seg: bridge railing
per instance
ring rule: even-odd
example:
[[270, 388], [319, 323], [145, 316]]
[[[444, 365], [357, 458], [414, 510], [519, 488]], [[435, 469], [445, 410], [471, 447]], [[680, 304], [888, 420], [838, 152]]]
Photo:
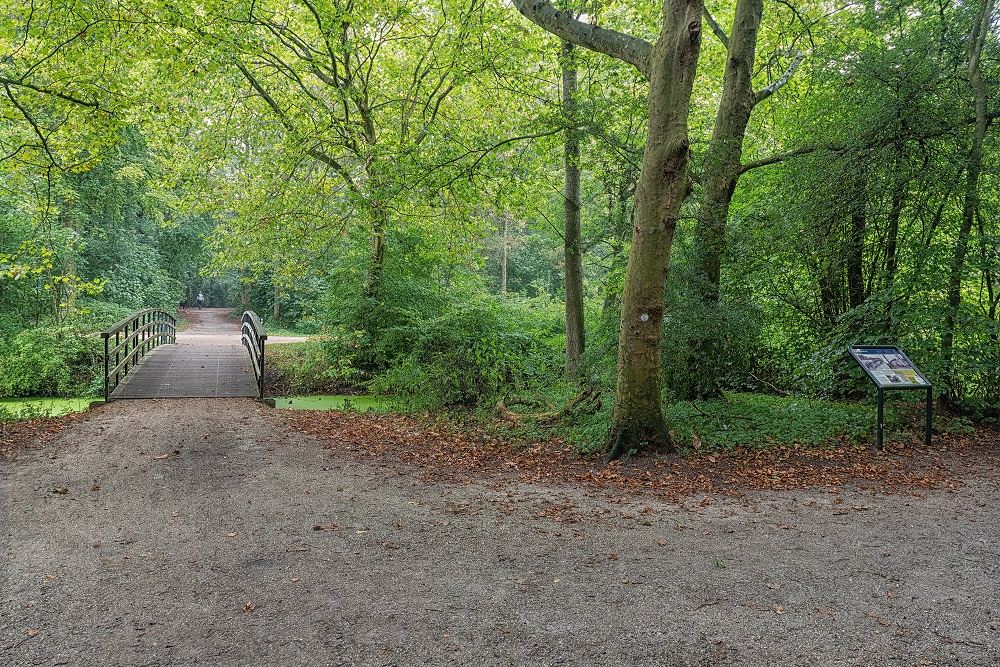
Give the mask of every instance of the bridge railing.
[[267, 338], [261, 318], [252, 311], [244, 311], [242, 318], [242, 342], [249, 354], [254, 371], [260, 399], [264, 398], [264, 375], [265, 367], [264, 358], [265, 342]]
[[176, 317], [163, 309], [145, 309], [133, 313], [100, 333], [104, 343], [104, 397], [106, 402], [120, 383], [143, 356], [153, 349], [164, 343], [176, 343]]

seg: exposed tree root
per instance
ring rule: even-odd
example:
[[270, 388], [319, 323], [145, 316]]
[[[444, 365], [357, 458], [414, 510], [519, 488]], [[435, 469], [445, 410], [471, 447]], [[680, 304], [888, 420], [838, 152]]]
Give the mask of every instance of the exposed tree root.
[[[552, 425], [570, 417], [596, 413], [601, 407], [601, 389], [594, 387], [588, 387], [565, 405], [562, 409], [556, 410], [554, 405], [548, 404], [549, 410], [543, 412], [525, 413], [520, 413], [512, 411], [503, 400], [497, 402], [497, 411], [501, 418], [509, 422], [520, 425], [526, 420], [531, 420], [542, 425]], [[525, 404], [525, 402], [515, 399], [515, 403]]]

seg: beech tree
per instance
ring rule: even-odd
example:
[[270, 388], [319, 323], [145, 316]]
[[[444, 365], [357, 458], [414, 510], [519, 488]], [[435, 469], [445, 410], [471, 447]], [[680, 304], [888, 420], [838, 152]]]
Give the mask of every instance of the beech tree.
[[995, 0], [980, 0], [980, 7], [974, 21], [968, 44], [969, 63], [968, 67], [969, 83], [974, 101], [975, 117], [972, 140], [965, 171], [966, 175], [962, 209], [962, 220], [955, 246], [947, 287], [947, 306], [941, 344], [941, 354], [945, 387], [943, 394], [945, 404], [953, 407], [957, 393], [956, 380], [952, 367], [956, 319], [961, 300], [961, 288], [965, 262], [975, 219], [979, 212], [979, 184], [983, 160], [983, 147], [990, 119], [987, 110], [988, 93], [982, 74], [982, 55], [992, 24], [996, 19], [994, 12]]
[[680, 208], [688, 189], [688, 113], [701, 43], [702, 0], [664, 0], [659, 37], [654, 45], [642, 39], [577, 20], [571, 13], [558, 11], [546, 0], [513, 0], [515, 7], [532, 22], [568, 42], [623, 60], [637, 68], [649, 79], [647, 137], [635, 199], [634, 227], [622, 300], [614, 412], [608, 438], [610, 458], [615, 458], [646, 443], [670, 444], [661, 403], [661, 369], [662, 325], [671, 246]]
[[[757, 42], [763, 15], [763, 0], [737, 0], [731, 31], [728, 36], [706, 8], [705, 17], [713, 32], [726, 49], [722, 91], [709, 146], [705, 155], [700, 180], [702, 193], [698, 208], [695, 235], [694, 289], [698, 308], [711, 310], [716, 308], [720, 298], [720, 282], [722, 262], [726, 247], [726, 227], [733, 196], [739, 178], [745, 171], [741, 162], [746, 131], [754, 109], [787, 83], [802, 62], [803, 54], [796, 51], [781, 76], [756, 92], [753, 88]], [[713, 331], [694, 331], [689, 340], [689, 356], [692, 372], [685, 374], [685, 386], [678, 388], [678, 394], [689, 399], [717, 396], [721, 393], [718, 356], [725, 353], [716, 342], [718, 338]]]
[[574, 44], [563, 40], [561, 52], [562, 86], [562, 106], [566, 124], [564, 148], [564, 233], [566, 340], [565, 370], [567, 377], [575, 377], [579, 372], [581, 357], [585, 347], [584, 306], [580, 209], [580, 133], [576, 99], [578, 72], [574, 57]]

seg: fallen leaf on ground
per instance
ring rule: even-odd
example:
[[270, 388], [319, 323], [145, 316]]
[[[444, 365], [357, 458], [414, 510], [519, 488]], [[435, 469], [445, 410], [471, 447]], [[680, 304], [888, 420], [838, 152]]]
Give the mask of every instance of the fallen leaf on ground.
[[331, 523], [329, 524], [320, 524], [314, 525], [312, 529], [315, 531], [333, 531], [338, 530], [342, 527], [335, 523]]
[[[844, 486], [886, 493], [913, 493], [917, 490], [953, 489], [962, 476], [995, 470], [1000, 463], [1000, 428], [986, 426], [967, 436], [941, 434], [931, 449], [918, 444], [907, 448], [905, 457], [878, 451], [873, 447], [846, 443], [823, 449], [794, 445], [688, 455], [656, 453], [606, 465], [601, 456], [581, 456], [572, 445], [554, 436], [541, 441], [507, 440], [489, 431], [489, 427], [461, 427], [430, 415], [357, 414], [338, 411], [282, 411], [281, 417], [302, 433], [316, 437], [339, 455], [380, 459], [418, 468], [428, 481], [452, 481], [465, 484], [477, 477], [503, 482], [558, 484], [595, 488], [624, 495], [648, 493], [667, 501], [681, 502], [692, 496], [701, 496], [701, 502], [710, 503], [712, 494], [739, 496], [747, 491], [825, 488], [833, 495], [833, 514], [866, 510], [867, 506], [846, 504], [838, 492]], [[543, 509], [537, 517], [564, 521], [572, 519], [574, 510]]]

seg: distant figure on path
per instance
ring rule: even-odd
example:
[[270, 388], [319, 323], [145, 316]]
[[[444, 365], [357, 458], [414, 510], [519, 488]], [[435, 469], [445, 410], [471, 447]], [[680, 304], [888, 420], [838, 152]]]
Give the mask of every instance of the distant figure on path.
[[205, 301], [205, 298], [203, 293], [199, 291], [198, 295], [197, 296], [196, 301], [198, 309], [202, 309], [203, 306]]

